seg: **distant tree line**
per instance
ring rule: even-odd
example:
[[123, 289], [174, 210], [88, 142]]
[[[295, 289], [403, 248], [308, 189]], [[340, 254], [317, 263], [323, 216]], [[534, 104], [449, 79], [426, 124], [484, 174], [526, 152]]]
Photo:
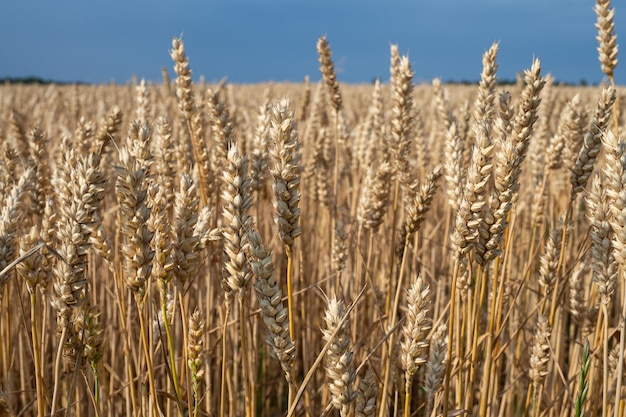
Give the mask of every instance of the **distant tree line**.
[[[26, 84], [41, 85], [56, 84], [60, 85], [75, 84], [88, 84], [83, 82], [66, 82], [44, 79], [40, 77], [32, 76], [26, 77], [4, 77], [0, 78], [0, 84]], [[594, 86], [598, 83], [588, 83], [585, 79], [581, 79], [578, 83], [560, 81], [556, 81], [555, 84], [569, 86]], [[478, 80], [446, 80], [443, 84], [462, 85], [474, 85], [478, 84]], [[499, 79], [496, 84], [503, 86], [516, 84], [516, 79]], [[376, 80], [383, 81], [380, 77], [374, 77], [372, 80], [372, 85]]]
[[[590, 86], [595, 86], [599, 84], [595, 83], [589, 83], [586, 79], [582, 79], [578, 82], [569, 82], [565, 81], [555, 80], [554, 84], [564, 86], [579, 86], [583, 87]], [[467, 80], [462, 80], [458, 81], [452, 80], [448, 80], [444, 82], [447, 84], [460, 85], [474, 85], [478, 84], [478, 80], [473, 81]], [[497, 80], [497, 85], [503, 86], [516, 84], [516, 80], [512, 79], [501, 79]]]
[[[569, 82], [565, 81], [555, 80], [555, 85], [568, 86], [579, 86], [583, 87], [590, 86], [597, 86], [599, 83], [590, 83], [584, 78], [577, 82]], [[477, 85], [480, 80], [442, 80], [442, 83], [446, 84], [455, 85]], [[497, 79], [497, 85], [502, 86], [507, 86], [514, 85], [517, 83], [516, 79]], [[385, 81], [380, 77], [375, 77], [370, 81], [373, 85], [376, 81], [383, 82]], [[431, 81], [422, 81], [425, 83], [429, 83]]]
[[57, 84], [61, 85], [72, 84], [86, 84], [82, 82], [64, 82], [52, 80], [49, 80], [34, 76], [29, 76], [27, 77], [6, 77], [0, 78], [0, 84], [27, 84], [40, 85]]

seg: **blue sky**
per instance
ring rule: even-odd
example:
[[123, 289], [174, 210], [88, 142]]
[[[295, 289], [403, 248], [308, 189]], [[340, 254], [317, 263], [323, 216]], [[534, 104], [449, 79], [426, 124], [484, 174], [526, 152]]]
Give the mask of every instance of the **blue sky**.
[[[408, 53], [418, 81], [429, 81], [437, 76], [445, 80], [477, 80], [481, 70], [481, 55], [495, 40], [500, 42], [499, 79], [514, 79], [516, 73], [528, 67], [535, 56], [541, 59], [543, 71], [551, 73], [557, 80], [599, 82], [603, 78], [597, 58], [594, 1], [588, 0], [333, 0], [183, 0], [179, 1], [111, 0], [107, 1], [16, 0], [4, 2], [0, 18], [0, 35], [5, 41], [0, 53], [0, 77], [38, 76], [47, 79], [101, 83], [112, 81], [124, 83], [134, 75], [154, 81], [161, 81], [161, 66], [173, 69], [169, 53], [172, 37], [182, 35], [195, 79], [201, 74], [210, 82], [225, 77], [233, 83], [251, 83], [265, 81], [300, 81], [308, 74], [312, 80], [320, 79], [316, 53], [316, 40], [325, 34], [331, 45], [339, 80], [352, 83], [369, 82], [376, 77], [388, 80], [389, 44], [397, 43], [402, 54]], [[623, 43], [626, 35], [626, 10], [615, 0], [618, 43]], [[626, 62], [616, 68], [616, 82], [626, 84]]]

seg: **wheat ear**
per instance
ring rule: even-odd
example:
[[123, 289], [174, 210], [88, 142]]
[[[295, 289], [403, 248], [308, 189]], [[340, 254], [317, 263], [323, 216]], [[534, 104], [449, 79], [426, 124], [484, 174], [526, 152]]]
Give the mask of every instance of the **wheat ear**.
[[376, 413], [376, 398], [378, 394], [378, 386], [373, 372], [368, 369], [364, 377], [359, 382], [356, 395], [355, 416], [358, 417], [373, 417]]
[[[172, 237], [172, 229], [169, 221], [172, 210], [172, 198], [179, 199], [180, 193], [175, 193], [176, 197], [171, 196], [165, 187], [154, 183], [148, 189], [148, 199], [151, 212], [148, 226], [154, 233], [152, 241], [152, 247], [154, 251], [152, 275], [159, 289], [160, 309], [157, 315], [158, 335], [164, 331], [168, 349], [167, 355], [169, 360], [171, 375], [179, 411], [183, 409], [182, 400], [175, 355], [174, 339], [172, 333], [170, 324], [173, 313], [174, 303], [170, 293], [169, 284], [176, 275], [181, 275], [180, 270], [181, 265], [176, 262], [175, 254], [186, 261], [186, 256], [180, 256], [180, 244], [176, 253]], [[185, 223], [186, 218], [176, 217], [176, 223], [190, 227]], [[181, 186], [189, 182], [183, 174]], [[177, 226], [176, 230], [179, 236], [181, 228]], [[167, 180], [161, 176], [160, 180], [167, 183]], [[190, 239], [186, 241], [193, 244], [194, 240]], [[180, 215], [186, 213], [179, 210]], [[189, 247], [185, 244], [184, 248]]]
[[547, 374], [548, 362], [550, 358], [550, 338], [551, 330], [546, 316], [539, 315], [537, 325], [533, 338], [533, 343], [531, 349], [530, 366], [529, 375], [532, 383], [529, 389], [529, 399], [532, 388], [533, 416], [539, 416], [541, 402], [539, 396], [544, 379]]
[[597, 285], [598, 293], [601, 298], [601, 311], [604, 318], [603, 333], [600, 333], [603, 340], [603, 412], [606, 416], [608, 412], [609, 342], [608, 329], [609, 317], [608, 312], [610, 304], [614, 296], [618, 269], [611, 243], [613, 236], [610, 223], [610, 211], [605, 190], [602, 185], [600, 177], [596, 176], [592, 180], [591, 187], [586, 198], [586, 202], [589, 208], [589, 220], [591, 232], [591, 248], [593, 271], [593, 282]]
[[492, 122], [494, 114], [495, 89], [497, 81], [496, 75], [498, 67], [496, 62], [498, 50], [498, 43], [493, 43], [491, 47], [483, 54], [482, 61], [482, 69], [477, 96], [475, 102], [473, 115], [475, 121], [479, 121]]
[[193, 314], [189, 317], [189, 338], [187, 346], [188, 355], [188, 365], [191, 372], [192, 384], [194, 399], [193, 416], [197, 417], [201, 400], [201, 395], [200, 388], [202, 380], [204, 376], [204, 354], [203, 339], [205, 331], [205, 322], [199, 309], [196, 309]]
[[[614, 21], [615, 9], [611, 8], [611, 0], [597, 0], [595, 10], [597, 17], [596, 28], [598, 32], [597, 38], [599, 45], [598, 49], [600, 62], [602, 71], [609, 77], [612, 87], [615, 89], [614, 71], [618, 63], [617, 56], [618, 52], [617, 37], [615, 34]], [[615, 135], [619, 137], [619, 120], [618, 103], [617, 99], [613, 104], [614, 130]]]
[[382, 224], [390, 202], [389, 182], [392, 176], [392, 170], [391, 166], [388, 162], [384, 161], [378, 167], [370, 166], [366, 174], [357, 212], [357, 218], [361, 226], [372, 231], [372, 233], [376, 233]]
[[271, 255], [262, 243], [260, 235], [254, 230], [250, 230], [248, 234], [250, 254], [249, 258], [252, 272], [256, 279], [253, 286], [255, 291], [267, 330], [266, 343], [272, 348], [272, 353], [278, 360], [284, 373], [286, 380], [290, 387], [290, 407], [295, 393], [295, 385], [293, 365], [296, 352], [295, 344], [289, 334], [289, 313], [282, 300], [282, 294], [275, 275]]
[[119, 154], [119, 165], [114, 167], [117, 175], [116, 194], [119, 207], [118, 216], [121, 245], [122, 267], [123, 279], [134, 296], [140, 322], [140, 332], [149, 378], [150, 393], [155, 412], [161, 412], [157, 398], [155, 378], [144, 315], [145, 298], [148, 280], [151, 274], [154, 251], [150, 245], [154, 233], [148, 230], [147, 226], [150, 215], [150, 210], [147, 203], [146, 176], [146, 168], [125, 148], [121, 148]]
[[405, 371], [405, 394], [404, 417], [410, 416], [410, 406], [411, 392], [413, 377], [420, 366], [427, 362], [425, 355], [428, 344], [426, 337], [427, 332], [431, 326], [427, 317], [428, 307], [428, 302], [427, 297], [430, 291], [429, 287], [425, 285], [421, 277], [419, 275], [407, 292], [407, 311], [405, 323], [402, 329], [403, 340], [400, 344], [400, 348], [402, 365]]
[[[612, 245], [614, 258], [618, 265], [618, 277], [624, 278], [626, 259], [626, 221], [624, 217], [626, 197], [626, 143], [623, 138], [617, 138], [612, 131], [608, 130], [603, 137], [602, 141], [605, 148], [605, 157], [604, 172], [607, 178], [606, 195], [611, 214], [609, 222], [613, 232]], [[626, 331], [622, 325], [620, 332], [620, 347], [619, 364], [617, 368], [617, 375], [616, 392], [619, 393], [621, 389], [623, 376], [624, 350], [626, 343]], [[616, 395], [614, 411], [616, 417], [619, 409], [620, 396]], [[622, 315], [626, 317], [626, 303], [624, 303]], [[624, 291], [626, 295], [626, 287]]]
[[356, 397], [353, 386], [356, 376], [352, 362], [352, 351], [350, 351], [349, 320], [344, 320], [336, 337], [332, 339], [333, 334], [339, 325], [346, 312], [344, 304], [333, 296], [328, 302], [328, 306], [325, 313], [324, 320], [326, 327], [321, 331], [326, 342], [332, 341], [326, 353], [326, 372], [329, 382], [329, 388], [332, 395], [332, 403], [335, 408], [339, 410], [342, 417], [348, 417], [351, 404]]
[[613, 84], [613, 74], [618, 62], [617, 56], [618, 52], [617, 37], [615, 33], [614, 21], [615, 9], [611, 8], [611, 0], [597, 0], [594, 9], [596, 13], [597, 19], [595, 27], [598, 31], [597, 40], [599, 44], [598, 48], [599, 56], [602, 72], [606, 74]]
[[299, 224], [300, 214], [300, 155], [293, 113], [289, 108], [289, 100], [282, 100], [272, 108], [270, 133], [273, 143], [269, 150], [273, 163], [269, 169], [274, 179], [273, 187], [274, 195], [275, 220], [279, 228], [279, 236], [283, 243], [287, 257], [287, 283], [290, 329], [290, 338], [295, 341], [295, 328], [293, 302], [293, 252], [294, 240], [303, 233]]
[[570, 180], [572, 187], [572, 197], [584, 189], [593, 170], [596, 158], [601, 148], [601, 137], [607, 126], [611, 115], [611, 107], [614, 103], [616, 99], [616, 93], [613, 87], [608, 87], [603, 89], [598, 100], [595, 113], [584, 136], [583, 143], [571, 172]]
[[[247, 231], [251, 226], [251, 218], [248, 213], [252, 202], [250, 187], [250, 181], [247, 175], [247, 157], [239, 155], [236, 145], [231, 144], [227, 157], [228, 164], [223, 174], [224, 186], [222, 197], [225, 202], [223, 208], [224, 228], [223, 232], [225, 261], [222, 276], [222, 287], [225, 291], [225, 302], [228, 306], [233, 296], [237, 293], [241, 312], [240, 323], [240, 333], [242, 347], [246, 353], [247, 347], [246, 327], [247, 323], [245, 305], [245, 296], [249, 281], [252, 276], [246, 254], [249, 245]], [[252, 414], [250, 375], [248, 367], [248, 359], [244, 354], [243, 358], [243, 373], [246, 402], [246, 413], [248, 417]], [[226, 327], [226, 318], [223, 326]]]
[[210, 182], [206, 168], [205, 153], [206, 147], [201, 138], [196, 135], [196, 131], [199, 124], [198, 111], [195, 104], [194, 91], [188, 57], [185, 52], [184, 44], [180, 38], [173, 38], [172, 44], [171, 57], [174, 62], [174, 70], [177, 76], [175, 83], [179, 109], [185, 120], [188, 133], [191, 141], [194, 158], [198, 174], [200, 186], [200, 194], [203, 207], [207, 206], [208, 196], [208, 190], [205, 189], [205, 184]]
[[431, 337], [429, 344], [429, 355], [425, 365], [424, 388], [427, 394], [427, 403], [425, 416], [430, 416], [434, 407], [434, 403], [435, 395], [441, 387], [445, 372], [445, 367], [447, 348], [449, 342], [447, 332], [447, 325], [443, 324], [439, 326]]
[[317, 43], [317, 49], [321, 72], [329, 93], [331, 103], [335, 112], [338, 113], [342, 110], [343, 104], [342, 98], [332, 59], [332, 53], [328, 42], [325, 36], [322, 36]]

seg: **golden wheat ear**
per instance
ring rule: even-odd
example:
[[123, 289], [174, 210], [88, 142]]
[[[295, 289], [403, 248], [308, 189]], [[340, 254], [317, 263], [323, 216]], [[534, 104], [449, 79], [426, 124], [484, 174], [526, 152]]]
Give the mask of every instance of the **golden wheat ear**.
[[[332, 403], [335, 408], [339, 410], [342, 417], [348, 417], [352, 402], [357, 398], [353, 387], [356, 377], [352, 360], [351, 342], [349, 332], [349, 320], [344, 320], [341, 324], [339, 331], [333, 340], [326, 354], [326, 371], [329, 389], [332, 396]], [[331, 341], [331, 337], [338, 327], [346, 312], [344, 303], [332, 296], [328, 301], [328, 306], [325, 313], [324, 320], [326, 326], [322, 330], [323, 338], [327, 342]]]

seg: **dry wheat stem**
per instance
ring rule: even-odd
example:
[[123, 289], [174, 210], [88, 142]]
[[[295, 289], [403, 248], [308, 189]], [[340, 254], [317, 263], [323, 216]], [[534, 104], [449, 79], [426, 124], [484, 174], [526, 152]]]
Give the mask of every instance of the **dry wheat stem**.
[[[33, 352], [33, 359], [35, 374], [35, 378], [37, 397], [37, 413], [38, 417], [43, 417], [46, 411], [45, 408], [44, 389], [43, 385], [44, 381], [44, 377], [41, 357], [39, 331], [37, 325], [39, 321], [39, 311], [38, 286], [46, 287], [47, 283], [46, 278], [47, 276], [42, 269], [42, 261], [43, 255], [37, 252], [33, 252], [30, 256], [25, 257], [17, 267], [19, 274], [25, 278], [30, 296], [31, 332]], [[30, 232], [25, 239], [20, 242], [20, 258], [28, 252], [26, 248], [36, 246], [39, 235], [33, 225]]]
[[37, 327], [38, 319], [37, 321], [38, 311], [38, 301], [37, 292], [33, 291], [31, 294], [31, 331], [33, 347], [33, 356], [35, 372], [35, 376], [37, 395], [37, 413], [38, 417], [43, 417], [45, 414], [45, 409], [43, 383], [43, 368], [41, 362], [39, 339], [39, 332]]
[[451, 368], [453, 344], [456, 318], [456, 312], [457, 304], [456, 299], [457, 283], [459, 271], [459, 257], [458, 253], [455, 257], [454, 268], [451, 283], [450, 307], [449, 314], [448, 337], [449, 342], [448, 344], [446, 358], [446, 367], [444, 383], [444, 388], [443, 403], [444, 405], [443, 412], [444, 417], [448, 415], [449, 405], [449, 395], [451, 383]]

